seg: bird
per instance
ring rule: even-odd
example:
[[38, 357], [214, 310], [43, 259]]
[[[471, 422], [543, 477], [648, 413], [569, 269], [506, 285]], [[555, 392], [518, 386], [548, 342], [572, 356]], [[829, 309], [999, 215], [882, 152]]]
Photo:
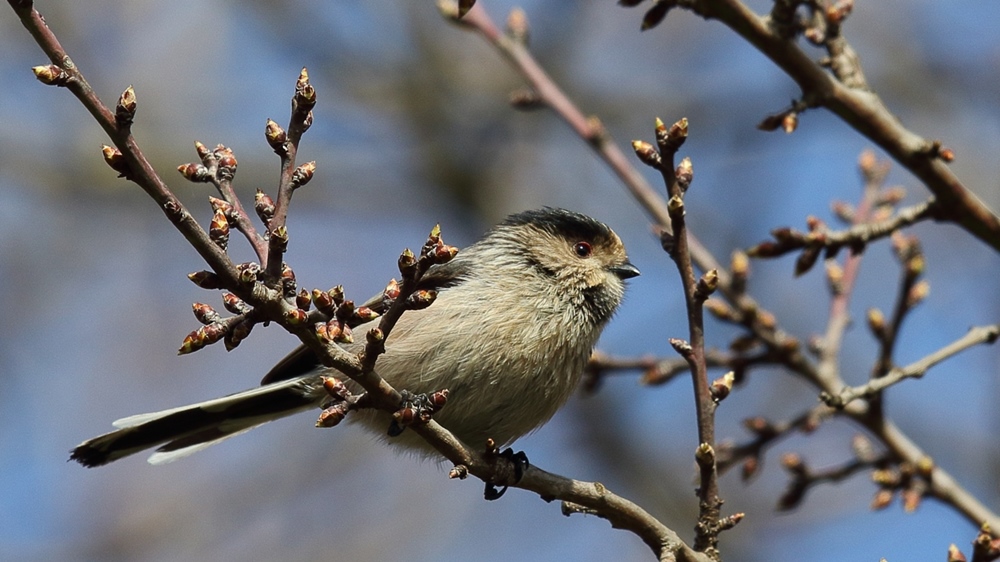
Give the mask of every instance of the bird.
[[[378, 357], [374, 370], [395, 388], [420, 395], [448, 389], [447, 404], [433, 418], [466, 444], [478, 447], [489, 441], [504, 446], [543, 425], [568, 400], [581, 378], [598, 337], [623, 300], [626, 280], [641, 274], [629, 259], [620, 237], [605, 224], [581, 213], [549, 207], [512, 214], [448, 262], [429, 267], [419, 288], [437, 291], [437, 299], [428, 307], [403, 313], [385, 342], [385, 353]], [[256, 388], [195, 404], [123, 418], [112, 424], [118, 429], [83, 442], [71, 451], [70, 459], [86, 467], [100, 466], [151, 448], [156, 448], [148, 460], [152, 465], [171, 462], [270, 421], [324, 406], [331, 398], [324, 386], [324, 377], [334, 377], [355, 391], [361, 388], [342, 373], [321, 365], [314, 353], [302, 345], [275, 365]], [[348, 419], [372, 429], [390, 443], [430, 455], [433, 450], [421, 437], [393, 426], [391, 414], [375, 409], [354, 410]], [[348, 352], [361, 352], [363, 342], [342, 345]], [[376, 326], [378, 319], [354, 328], [360, 334]]]

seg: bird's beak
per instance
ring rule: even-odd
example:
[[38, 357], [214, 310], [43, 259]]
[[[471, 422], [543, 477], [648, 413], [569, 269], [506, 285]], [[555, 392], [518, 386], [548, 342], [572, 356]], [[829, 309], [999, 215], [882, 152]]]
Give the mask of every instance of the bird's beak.
[[629, 262], [627, 261], [624, 263], [610, 267], [609, 270], [621, 279], [629, 279], [640, 275], [639, 269]]

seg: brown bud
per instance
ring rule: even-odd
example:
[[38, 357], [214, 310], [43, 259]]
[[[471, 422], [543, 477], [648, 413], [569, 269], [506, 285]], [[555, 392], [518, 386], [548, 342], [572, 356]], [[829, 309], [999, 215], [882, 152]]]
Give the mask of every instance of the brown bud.
[[234, 294], [226, 292], [222, 295], [224, 307], [230, 312], [234, 314], [244, 314], [250, 311], [251, 307], [245, 302]]
[[701, 276], [696, 286], [696, 297], [702, 300], [707, 299], [710, 295], [714, 293], [718, 286], [718, 271], [715, 269], [711, 269]]
[[383, 331], [377, 327], [373, 328], [366, 333], [366, 341], [370, 344], [376, 345], [384, 342], [385, 337]]
[[297, 113], [307, 113], [316, 105], [316, 95], [314, 87], [310, 84], [307, 70], [304, 66], [301, 71], [295, 86], [295, 93], [293, 97], [293, 110]]
[[119, 98], [116, 108], [116, 122], [119, 128], [128, 127], [133, 121], [137, 107], [137, 102], [135, 92], [131, 85], [125, 89]]
[[299, 308], [288, 310], [284, 315], [285, 321], [290, 325], [300, 325], [305, 323], [308, 318], [308, 314], [303, 310]]
[[948, 147], [941, 146], [937, 152], [937, 156], [943, 161], [947, 163], [953, 162], [955, 158], [955, 154], [954, 150]]
[[247, 321], [243, 321], [236, 324], [226, 335], [224, 339], [224, 344], [228, 352], [231, 351], [237, 347], [250, 333], [254, 323]]
[[948, 550], [947, 562], [967, 562], [967, 558], [959, 549], [954, 543], [949, 545]]
[[191, 331], [184, 339], [181, 346], [178, 350], [178, 355], [188, 354], [198, 350], [205, 346], [200, 339], [198, 331]]
[[304, 288], [300, 290], [300, 291], [296, 297], [296, 306], [303, 310], [308, 311], [312, 303], [312, 297], [310, 293]]
[[196, 152], [199, 157], [206, 165], [210, 162], [214, 161], [214, 156], [211, 150], [208, 149], [208, 147], [199, 141], [194, 141]]
[[410, 426], [417, 422], [419, 417], [416, 409], [410, 406], [406, 406], [396, 411], [392, 414], [393, 419], [399, 424], [403, 426]]
[[731, 371], [713, 381], [710, 386], [710, 392], [715, 402], [720, 402], [730, 394], [735, 380], [735, 373]]
[[337, 285], [328, 291], [335, 305], [338, 306], [345, 302], [345, 294], [344, 289], [342, 285]]
[[266, 226], [273, 217], [275, 210], [275, 206], [273, 200], [266, 193], [259, 189], [256, 190], [255, 197], [255, 210], [258, 216], [265, 225]]
[[426, 308], [433, 303], [437, 296], [437, 291], [433, 290], [417, 290], [406, 299], [407, 310], [418, 310]]
[[431, 255], [431, 262], [435, 264], [441, 264], [449, 262], [458, 254], [459, 250], [457, 247], [448, 245], [442, 243], [435, 246], [433, 253]]
[[209, 345], [218, 341], [225, 335], [226, 328], [221, 322], [217, 322], [201, 327], [196, 331], [198, 339], [201, 341], [203, 345]]
[[220, 211], [224, 213], [226, 218], [229, 219], [233, 216], [234, 209], [232, 205], [224, 200], [214, 197], [210, 196], [209, 200], [213, 210], [217, 212]]
[[383, 299], [390, 301], [394, 300], [399, 297], [400, 293], [399, 284], [395, 279], [391, 279], [383, 291]]
[[282, 261], [281, 278], [281, 282], [283, 294], [286, 298], [289, 297], [294, 296], [296, 287], [296, 277], [294, 272], [288, 264]]
[[236, 172], [238, 164], [237, 160], [233, 154], [228, 148], [223, 150], [221, 156], [218, 160], [217, 176], [220, 180], [225, 181], [232, 180]]
[[430, 402], [431, 406], [434, 411], [438, 411], [446, 405], [450, 393], [448, 389], [442, 389], [431, 394], [428, 398]]
[[334, 303], [332, 298], [328, 292], [317, 289], [312, 290], [312, 300], [318, 310], [329, 316], [334, 315]]
[[652, 144], [641, 140], [633, 140], [632, 145], [633, 149], [640, 161], [650, 167], [657, 168], [663, 163], [660, 155]]
[[749, 481], [752, 478], [758, 473], [760, 465], [759, 459], [755, 456], [752, 456], [745, 459], [741, 468], [741, 479], [745, 482]]
[[416, 272], [417, 261], [413, 252], [407, 248], [403, 251], [398, 259], [398, 267], [400, 272], [404, 279], [412, 277]]
[[295, 297], [297, 285], [294, 271], [284, 262], [282, 261], [280, 281], [283, 297], [290, 299]]
[[[324, 343], [328, 343], [333, 341], [333, 337], [330, 333], [330, 325], [325, 322], [319, 322], [314, 327], [314, 332], [318, 339]], [[339, 328], [338, 331], [339, 334]]]
[[51, 64], [50, 65], [36, 66], [31, 69], [38, 80], [44, 84], [49, 85], [53, 85], [62, 87], [67, 85], [69, 81], [70, 75], [58, 66]]
[[430, 248], [435, 246], [441, 243], [441, 228], [440, 223], [436, 223], [434, 227], [429, 232], [427, 241], [425, 242], [424, 249], [424, 253]]
[[731, 529], [745, 518], [745, 513], [741, 512], [719, 519], [719, 529], [723, 531]]
[[343, 324], [339, 326], [339, 333], [334, 335], [333, 340], [338, 343], [348, 344], [353, 343], [353, 336], [352, 329], [347, 324]]
[[210, 224], [209, 236], [211, 240], [222, 249], [225, 251], [228, 245], [230, 230], [229, 223], [223, 211], [217, 209]]
[[693, 180], [693, 167], [691, 159], [688, 157], [684, 157], [675, 170], [675, 176], [679, 187], [682, 192], [686, 192]]
[[284, 129], [271, 119], [267, 119], [265, 130], [265, 137], [269, 145], [278, 155], [284, 157], [287, 153], [287, 149], [286, 145], [287, 139], [287, 135]]
[[325, 390], [331, 397], [345, 399], [351, 395], [351, 392], [343, 382], [335, 377], [323, 376], [321, 379]]
[[674, 195], [668, 200], [667, 205], [668, 211], [671, 217], [680, 217], [684, 216], [684, 203], [682, 198], [678, 195]]
[[681, 355], [685, 357], [689, 356], [692, 352], [692, 348], [690, 344], [685, 340], [678, 338], [670, 338], [669, 342], [674, 349]]
[[193, 182], [208, 182], [211, 178], [208, 169], [204, 165], [196, 163], [189, 163], [178, 166], [177, 169], [186, 180]]
[[707, 468], [713, 466], [716, 461], [716, 456], [715, 451], [709, 443], [702, 443], [696, 448], [695, 459], [699, 466]]
[[360, 306], [355, 309], [354, 314], [354, 318], [361, 322], [367, 322], [377, 318], [381, 315], [370, 308], [365, 306]]
[[105, 162], [115, 171], [119, 173], [119, 177], [130, 177], [130, 168], [122, 153], [117, 148], [106, 145], [102, 145], [102, 152]]
[[207, 325], [220, 320], [220, 315], [208, 304], [196, 302], [192, 304], [193, 313], [198, 321], [203, 324]]
[[332, 405], [324, 409], [319, 416], [315, 425], [319, 428], [327, 428], [334, 427], [340, 423], [345, 418], [348, 411], [348, 405], [344, 402], [337, 402]]
[[255, 282], [261, 269], [259, 265], [253, 262], [246, 262], [238, 265], [237, 270], [238, 278], [240, 282], [248, 284]]
[[288, 230], [286, 225], [282, 225], [269, 232], [270, 243], [281, 252], [284, 252], [287, 248], [289, 240]]
[[817, 261], [823, 246], [815, 245], [811, 245], [803, 249], [796, 261], [794, 272], [795, 276], [801, 276], [810, 270]]
[[221, 280], [214, 272], [202, 270], [188, 274], [189, 279], [198, 286], [204, 289], [217, 289], [222, 288]]
[[350, 300], [345, 300], [336, 308], [335, 315], [338, 321], [342, 323], [349, 321], [354, 316], [355, 308], [354, 302]]
[[655, 134], [657, 143], [661, 153], [674, 154], [684, 143], [688, 135], [689, 124], [687, 118], [682, 118], [674, 123], [668, 128], [658, 117], [655, 122]]
[[291, 180], [291, 185], [292, 189], [296, 189], [305, 185], [312, 179], [316, 168], [316, 161], [310, 161], [297, 167], [293, 173]]

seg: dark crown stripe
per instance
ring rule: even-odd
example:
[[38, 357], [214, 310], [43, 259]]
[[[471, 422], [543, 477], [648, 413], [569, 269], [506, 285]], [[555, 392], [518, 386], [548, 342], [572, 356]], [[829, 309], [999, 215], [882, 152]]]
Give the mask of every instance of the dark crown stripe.
[[601, 242], [610, 240], [613, 236], [611, 229], [604, 224], [585, 215], [562, 209], [545, 207], [541, 209], [527, 211], [509, 216], [501, 226], [516, 227], [530, 224], [551, 234], [574, 238]]

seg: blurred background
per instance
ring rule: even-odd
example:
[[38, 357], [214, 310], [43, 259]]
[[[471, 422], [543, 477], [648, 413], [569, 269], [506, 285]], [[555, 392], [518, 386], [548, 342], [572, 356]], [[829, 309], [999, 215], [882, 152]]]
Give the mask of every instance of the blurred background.
[[[29, 68], [48, 62], [7, 6], [0, 15], [0, 184], [0, 558], [7, 560], [219, 560], [650, 559], [644, 543], [594, 517], [566, 517], [531, 493], [513, 490], [498, 502], [483, 502], [480, 481], [448, 481], [445, 466], [400, 455], [353, 427], [317, 431], [312, 415], [285, 419], [173, 464], [152, 468], [139, 455], [93, 471], [66, 462], [71, 446], [111, 428], [111, 420], [248, 389], [297, 342], [278, 328], [258, 329], [232, 354], [216, 345], [189, 356], [175, 355], [184, 335], [197, 326], [189, 303], [221, 304], [218, 294], [197, 289], [184, 276], [205, 266], [146, 195], [114, 174], [101, 159], [102, 131], [68, 91], [39, 85]], [[513, 111], [506, 96], [523, 82], [483, 40], [442, 20], [432, 2], [100, 1], [35, 3], [80, 68], [108, 105], [131, 83], [140, 103], [133, 131], [151, 162], [204, 225], [210, 220], [209, 186], [184, 182], [173, 168], [196, 159], [192, 141], [232, 146], [240, 163], [235, 185], [246, 203], [257, 187], [274, 193], [279, 163], [262, 138], [267, 117], [286, 124], [295, 77], [305, 65], [319, 94], [314, 124], [302, 142], [299, 159], [318, 161], [317, 177], [292, 202], [288, 259], [306, 288], [343, 284], [356, 300], [378, 292], [394, 274], [397, 252], [420, 244], [438, 221], [448, 243], [465, 246], [510, 212], [549, 204], [591, 214], [616, 228], [642, 272], [598, 347], [609, 354], [673, 356], [667, 338], [686, 335], [679, 281], [640, 208], [584, 144], [553, 113]], [[723, 26], [677, 10], [656, 30], [638, 33], [642, 13], [605, 2], [525, 1], [535, 55], [586, 113], [599, 115], [618, 143], [652, 138], [653, 119], [689, 118], [692, 132], [681, 153], [692, 157], [696, 175], [686, 201], [691, 228], [721, 260], [812, 214], [834, 223], [828, 202], [860, 197], [857, 157], [870, 143], [825, 111], [807, 112], [794, 135], [759, 132], [754, 125], [799, 94], [792, 81]], [[994, 209], [1000, 209], [1000, 40], [997, 2], [859, 1], [845, 28], [874, 87], [907, 126], [956, 150], [955, 172]], [[808, 558], [813, 561], [942, 559], [950, 542], [967, 549], [977, 529], [946, 506], [927, 500], [916, 513], [868, 511], [875, 488], [866, 474], [812, 490], [798, 511], [779, 514], [774, 507], [787, 479], [776, 460], [782, 452], [799, 451], [813, 467], [831, 466], [849, 458], [853, 425], [837, 421], [777, 445], [757, 478], [745, 485], [735, 471], [721, 479], [725, 513], [746, 511], [749, 518], [722, 538], [726, 561]], [[593, 396], [578, 396], [545, 427], [517, 443], [539, 467], [576, 478], [597, 480], [638, 503], [690, 540], [696, 513], [692, 461], [696, 440], [691, 385], [686, 377], [649, 389], [634, 374], [610, 377]], [[895, 421], [987, 506], [1000, 509], [998, 349], [979, 346], [888, 392], [887, 406]], [[997, 322], [1000, 256], [950, 224], [921, 224], [932, 295], [904, 323], [897, 360], [908, 364], [964, 334], [969, 326]], [[754, 264], [749, 291], [801, 340], [825, 328], [828, 300], [821, 268], [793, 280], [793, 256]], [[761, 415], [780, 421], [814, 405], [816, 391], [781, 370], [760, 369], [719, 408], [719, 436], [743, 441], [742, 418]], [[867, 307], [891, 308], [899, 272], [885, 241], [866, 252], [842, 359], [846, 378], [855, 385], [866, 380], [876, 349], [861, 320]], [[889, 182], [910, 187], [907, 204], [928, 196], [921, 185], [895, 165]], [[723, 348], [735, 332], [712, 321], [708, 342]], [[480, 0], [501, 26], [513, 1]], [[234, 236], [231, 251], [237, 261], [250, 260], [251, 251]]]

